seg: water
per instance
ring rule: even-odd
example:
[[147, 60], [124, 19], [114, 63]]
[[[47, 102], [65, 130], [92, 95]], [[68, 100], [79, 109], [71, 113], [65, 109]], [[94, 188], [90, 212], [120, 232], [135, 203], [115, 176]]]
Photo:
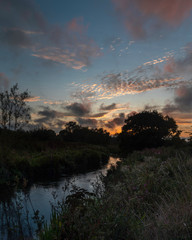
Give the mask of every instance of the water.
[[[21, 190], [16, 191], [13, 196], [6, 197], [6, 193], [4, 193], [4, 199], [0, 206], [0, 239], [15, 239], [13, 240], [19, 239], [18, 234], [11, 234], [8, 238], [7, 231], [8, 227], [8, 223], [17, 225], [18, 230], [19, 228], [19, 221], [21, 221], [23, 232], [30, 240], [29, 236], [34, 234], [36, 227], [32, 218], [34, 215], [34, 211], [39, 210], [40, 215], [44, 216], [46, 222], [49, 223], [50, 219], [51, 207], [51, 203], [54, 204], [58, 201], [65, 199], [72, 189], [74, 185], [80, 188], [82, 188], [92, 193], [95, 189], [95, 186], [101, 186], [102, 184], [100, 177], [101, 175], [105, 176], [108, 170], [112, 166], [116, 166], [116, 163], [121, 160], [118, 158], [110, 157], [108, 164], [104, 166], [101, 169], [82, 174], [72, 175], [71, 176], [63, 175], [60, 179], [56, 181], [46, 182], [40, 182], [32, 185], [29, 189]], [[67, 184], [67, 189], [64, 189]], [[17, 214], [20, 213], [20, 216]]]

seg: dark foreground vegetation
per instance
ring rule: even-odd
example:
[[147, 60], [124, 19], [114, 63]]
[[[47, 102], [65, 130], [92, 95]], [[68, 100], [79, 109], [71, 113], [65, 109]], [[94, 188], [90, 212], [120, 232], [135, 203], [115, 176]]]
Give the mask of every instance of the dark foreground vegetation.
[[[66, 174], [83, 172], [101, 167], [101, 165], [107, 162], [109, 157], [109, 151], [105, 145], [101, 146], [98, 140], [97, 144], [82, 142], [66, 141], [62, 137], [62, 135], [57, 136], [53, 131], [42, 129], [31, 131], [18, 131], [4, 130], [0, 129], [0, 176], [1, 174], [0, 182], [0, 186], [14, 186], [18, 184], [35, 181], [40, 179], [50, 179], [59, 177], [61, 173], [66, 173]], [[97, 138], [96, 134], [94, 131], [95, 136], [94, 140]]]
[[192, 159], [190, 154], [187, 150], [183, 151], [178, 151], [173, 148], [159, 148], [157, 149], [150, 149], [133, 153], [118, 165], [117, 169], [112, 169], [103, 180], [105, 190], [102, 194], [97, 188], [95, 194], [91, 194], [81, 189], [77, 189], [66, 200], [57, 204], [52, 211], [51, 222], [50, 226], [44, 225], [39, 235], [41, 240], [64, 239], [72, 239], [76, 240], [85, 239], [120, 239], [124, 240], [131, 239], [153, 240], [158, 239], [168, 240], [172, 239], [177, 240], [192, 239], [192, 213], [191, 209], [192, 195]]

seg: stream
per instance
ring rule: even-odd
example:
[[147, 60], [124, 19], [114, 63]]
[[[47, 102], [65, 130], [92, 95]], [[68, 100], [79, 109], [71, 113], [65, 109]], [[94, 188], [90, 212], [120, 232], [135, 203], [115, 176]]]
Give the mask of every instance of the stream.
[[6, 193], [1, 193], [0, 200], [0, 240], [15, 239], [13, 240], [22, 239], [18, 236], [24, 235], [26, 240], [34, 239], [36, 228], [37, 228], [33, 218], [36, 212], [39, 219], [43, 216], [45, 222], [49, 224], [50, 220], [50, 216], [52, 205], [53, 205], [65, 198], [69, 195], [71, 190], [75, 187], [82, 188], [90, 192], [95, 192], [98, 186], [102, 190], [102, 182], [99, 176], [106, 176], [107, 172], [112, 166], [116, 166], [116, 163], [121, 159], [116, 157], [110, 157], [108, 163], [100, 169], [90, 172], [73, 175], [63, 175], [56, 181], [49, 181], [39, 182], [32, 185], [28, 188], [24, 189], [19, 189], [12, 194]]

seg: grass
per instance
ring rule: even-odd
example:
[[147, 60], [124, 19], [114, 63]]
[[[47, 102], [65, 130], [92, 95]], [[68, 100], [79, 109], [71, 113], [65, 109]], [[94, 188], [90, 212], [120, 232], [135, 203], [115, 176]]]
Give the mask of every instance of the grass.
[[105, 187], [105, 192], [101, 195], [96, 193], [93, 195], [81, 189], [77, 189], [68, 197], [66, 201], [60, 202], [57, 206], [53, 208], [50, 226], [45, 225], [39, 236], [41, 240], [58, 239], [91, 239], [115, 239], [121, 239], [162, 240], [168, 240], [172, 239], [177, 240], [192, 239], [192, 156], [186, 151], [178, 151], [172, 148], [161, 148], [135, 152], [128, 156], [125, 160], [118, 164], [117, 169], [113, 168], [103, 180]]

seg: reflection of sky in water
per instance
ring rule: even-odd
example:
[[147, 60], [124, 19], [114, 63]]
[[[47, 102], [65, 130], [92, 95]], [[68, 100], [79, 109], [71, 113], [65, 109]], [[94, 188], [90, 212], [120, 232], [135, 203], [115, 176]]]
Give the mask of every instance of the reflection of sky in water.
[[[74, 176], [62, 177], [59, 181], [46, 184], [39, 185], [33, 185], [30, 190], [30, 198], [34, 208], [40, 210], [41, 214], [45, 216], [46, 219], [49, 219], [50, 209], [50, 201], [54, 203], [54, 199], [52, 193], [56, 191], [57, 197], [58, 195], [57, 200], [60, 200], [64, 198], [68, 195], [70, 190], [72, 190], [72, 185], [76, 185], [78, 187], [83, 188], [90, 192], [94, 192], [94, 188], [93, 184], [97, 182], [101, 183], [100, 182], [100, 178], [99, 178], [101, 174], [105, 176], [107, 173], [107, 171], [112, 165], [115, 166], [117, 161], [119, 161], [119, 158], [116, 158], [110, 157], [108, 164], [106, 165], [101, 169], [84, 174], [79, 174]], [[63, 188], [67, 182], [68, 181], [69, 181], [69, 185], [68, 190], [64, 192]]]
[[[46, 221], [49, 222], [50, 219], [51, 205], [50, 203], [55, 203], [53, 195], [54, 192], [57, 196], [56, 201], [60, 201], [68, 195], [72, 189], [74, 185], [80, 188], [83, 188], [90, 192], [94, 192], [94, 183], [102, 185], [101, 184], [100, 176], [103, 175], [105, 176], [107, 174], [107, 170], [112, 166], [116, 166], [116, 162], [121, 159], [110, 157], [109, 162], [101, 169], [83, 174], [81, 174], [70, 176], [64, 176], [58, 181], [46, 183], [42, 183], [34, 184], [29, 190], [28, 195], [30, 200], [24, 201], [23, 199], [23, 206], [24, 204], [23, 213], [26, 209], [26, 206], [29, 211], [29, 215], [33, 218], [33, 210], [39, 210], [40, 214], [44, 216]], [[24, 199], [24, 192], [18, 192], [18, 196]], [[64, 192], [64, 188], [67, 183], [69, 187]], [[0, 208], [0, 216], [2, 216], [2, 208]], [[1, 228], [0, 231], [0, 237], [2, 237], [1, 234]], [[13, 198], [13, 202], [15, 201]], [[33, 227], [33, 223], [32, 224]]]

